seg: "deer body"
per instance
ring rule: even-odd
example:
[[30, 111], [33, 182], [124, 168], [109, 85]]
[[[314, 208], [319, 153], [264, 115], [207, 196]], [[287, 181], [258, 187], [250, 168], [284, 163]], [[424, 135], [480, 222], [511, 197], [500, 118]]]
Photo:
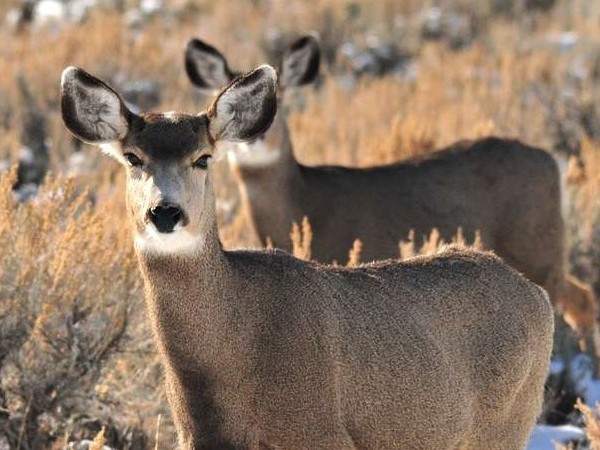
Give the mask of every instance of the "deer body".
[[110, 87], [78, 68], [65, 69], [62, 82], [62, 106], [64, 123], [80, 139], [103, 146], [104, 151], [127, 167], [127, 209], [144, 283], [149, 314], [165, 370], [169, 399], [182, 449], [394, 449], [398, 448], [473, 449], [523, 448], [540, 409], [552, 342], [553, 314], [545, 292], [491, 254], [453, 248], [435, 257], [419, 257], [406, 262], [379, 262], [352, 269], [331, 267], [299, 260], [282, 251], [225, 251], [219, 242], [209, 161], [217, 143], [224, 141], [249, 141], [269, 127], [274, 115], [276, 75], [272, 68], [262, 66], [224, 89], [207, 112], [195, 116], [179, 114], [133, 115]]
[[[229, 153], [233, 173], [239, 187], [243, 203], [262, 242], [270, 239], [275, 247], [291, 251], [292, 245], [289, 235], [292, 223], [300, 223], [304, 216], [308, 217], [313, 232], [312, 259], [327, 263], [334, 261], [344, 264], [355, 239], [362, 240], [361, 260], [368, 261], [396, 258], [399, 254], [398, 245], [413, 229], [418, 241], [436, 227], [444, 240], [449, 241], [460, 227], [468, 239], [472, 240], [478, 230], [484, 248], [492, 250], [508, 263], [547, 290], [554, 305], [579, 336], [593, 335], [595, 353], [600, 357], [600, 333], [596, 320], [598, 309], [592, 289], [568, 274], [566, 267], [564, 224], [561, 209], [560, 177], [556, 161], [547, 153], [514, 140], [491, 138], [460, 142], [428, 156], [379, 167], [349, 168], [334, 166], [305, 166], [296, 160], [284, 112], [278, 111], [271, 127], [263, 137], [252, 144]], [[314, 37], [306, 36], [291, 44], [282, 60], [279, 80], [280, 98], [285, 97], [285, 90], [309, 83], [318, 75], [319, 46]], [[186, 49], [186, 69], [191, 81], [202, 89], [215, 88], [233, 76], [224, 56], [212, 47], [193, 38]]]
[[[412, 229], [419, 236], [425, 236], [436, 227], [449, 240], [460, 226], [470, 236], [480, 229], [485, 247], [494, 249], [517, 268], [537, 275], [533, 280], [544, 285], [550, 268], [536, 270], [535, 264], [544, 265], [548, 261], [562, 261], [562, 238], [563, 228], [559, 202], [538, 203], [540, 198], [560, 198], [560, 188], [556, 165], [549, 154], [514, 141], [490, 138], [474, 142], [463, 142], [425, 158], [410, 160], [391, 165], [360, 169], [331, 166], [306, 166], [286, 161], [266, 167], [239, 166], [233, 158], [233, 171], [243, 188], [243, 197], [250, 206], [249, 210], [259, 236], [264, 239], [270, 236], [275, 246], [290, 251], [289, 224], [301, 221], [303, 216], [309, 217], [314, 231], [313, 254], [315, 260], [344, 262], [355, 238], [363, 240], [363, 259], [367, 261], [397, 257], [399, 240], [406, 237]], [[534, 208], [536, 215], [529, 213]], [[511, 239], [520, 240], [512, 244]]]
[[[451, 252], [438, 258], [419, 258], [405, 264], [382, 263], [355, 269], [330, 269], [302, 262], [281, 251], [251, 252], [223, 252], [207, 266], [204, 255], [177, 262], [141, 256], [145, 279], [153, 294], [149, 299], [151, 313], [166, 366], [170, 401], [192, 448], [373, 449], [406, 448], [417, 443], [421, 449], [494, 448], [494, 440], [508, 448], [522, 448], [539, 410], [551, 342], [551, 311], [543, 293], [491, 256], [465, 252]], [[490, 336], [490, 330], [503, 330], [501, 338]], [[496, 293], [482, 300], [481, 291]], [[519, 283], [518, 293], [506, 284]], [[189, 292], [200, 293], [189, 299]]]

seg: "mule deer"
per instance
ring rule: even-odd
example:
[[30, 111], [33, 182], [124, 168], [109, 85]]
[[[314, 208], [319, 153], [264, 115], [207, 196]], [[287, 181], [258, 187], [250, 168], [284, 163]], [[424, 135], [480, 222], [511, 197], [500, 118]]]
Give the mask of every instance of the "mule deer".
[[[229, 154], [234, 176], [239, 184], [242, 199], [250, 213], [255, 228], [263, 243], [269, 237], [274, 246], [291, 251], [289, 231], [292, 224], [308, 216], [313, 230], [312, 258], [320, 262], [346, 261], [349, 249], [358, 237], [363, 243], [361, 257], [363, 261], [398, 257], [398, 242], [414, 230], [417, 236], [427, 236], [432, 228], [437, 228], [446, 241], [450, 240], [460, 226], [467, 237], [479, 230], [483, 247], [493, 250], [508, 263], [547, 290], [553, 303], [580, 337], [592, 335], [596, 354], [600, 356], [600, 334], [597, 323], [598, 309], [593, 292], [590, 287], [567, 275], [563, 218], [561, 214], [560, 180], [556, 162], [548, 153], [513, 140], [494, 138], [460, 142], [426, 157], [383, 166], [362, 169], [330, 166], [309, 167], [296, 162], [284, 114], [280, 108], [269, 131], [251, 144], [242, 144]], [[215, 48], [197, 39], [188, 41], [185, 53], [185, 69], [192, 83], [200, 89], [219, 89], [238, 74], [230, 68], [225, 57]], [[284, 54], [279, 70], [279, 99], [283, 98], [287, 89], [311, 83], [319, 72], [319, 42], [308, 34], [294, 42]]]
[[174, 113], [134, 115], [110, 86], [77, 68], [68, 68], [62, 73], [62, 115], [67, 128], [82, 141], [98, 145], [126, 168], [127, 209], [145, 288], [148, 311], [165, 368], [168, 396], [183, 449], [386, 449], [415, 447], [442, 449], [523, 448], [538, 413], [552, 344], [553, 315], [545, 292], [491, 254], [452, 248], [435, 257], [419, 257], [406, 262], [383, 262], [347, 269], [299, 260], [281, 250], [225, 251], [219, 242], [211, 177], [211, 156], [219, 142], [252, 140], [268, 128], [276, 112], [276, 73], [270, 66], [261, 66], [223, 89], [207, 111], [196, 115]]

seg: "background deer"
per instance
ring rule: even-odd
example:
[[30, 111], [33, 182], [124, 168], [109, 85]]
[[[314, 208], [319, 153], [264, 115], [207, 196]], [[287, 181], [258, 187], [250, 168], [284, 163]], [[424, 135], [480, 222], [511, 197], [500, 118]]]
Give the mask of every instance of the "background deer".
[[416, 258], [406, 262], [382, 262], [351, 269], [330, 267], [299, 260], [282, 251], [224, 251], [218, 238], [210, 163], [216, 144], [252, 140], [268, 128], [276, 112], [276, 73], [270, 66], [262, 66], [225, 87], [207, 111], [196, 115], [172, 113], [137, 115], [129, 111], [114, 89], [80, 69], [67, 67], [62, 76], [62, 117], [68, 129], [83, 141], [98, 145], [126, 168], [127, 209], [146, 292], [148, 310], [165, 367], [168, 393], [183, 449], [314, 449], [382, 449], [419, 447], [440, 449], [523, 448], [538, 413], [552, 344], [553, 315], [545, 292], [492, 255], [453, 248], [438, 256]]
[[[293, 222], [299, 223], [305, 215], [309, 218], [313, 232], [312, 258], [322, 262], [346, 262], [353, 241], [358, 238], [363, 242], [361, 258], [365, 261], [398, 257], [398, 242], [414, 230], [417, 236], [427, 236], [433, 227], [439, 230], [443, 239], [449, 241], [460, 226], [467, 237], [473, 237], [479, 229], [483, 246], [494, 251], [508, 263], [547, 290], [553, 303], [579, 336], [592, 336], [596, 354], [600, 356], [600, 334], [597, 323], [598, 309], [592, 288], [566, 273], [564, 220], [562, 216], [560, 178], [556, 162], [548, 153], [513, 140], [493, 138], [459, 142], [430, 156], [372, 168], [350, 168], [334, 166], [306, 166], [296, 161], [284, 111], [280, 108], [269, 131], [251, 144], [241, 144], [229, 154], [232, 170], [239, 186], [242, 200], [249, 211], [256, 231], [263, 242], [269, 237], [276, 247], [291, 250], [289, 231]], [[200, 89], [218, 89], [231, 81], [237, 74], [218, 50], [198, 39], [191, 39], [185, 50], [185, 69], [192, 83]], [[310, 83], [318, 76], [320, 56], [319, 43], [315, 37], [308, 35], [293, 42], [284, 54], [279, 67], [279, 100], [284, 99], [287, 89]]]

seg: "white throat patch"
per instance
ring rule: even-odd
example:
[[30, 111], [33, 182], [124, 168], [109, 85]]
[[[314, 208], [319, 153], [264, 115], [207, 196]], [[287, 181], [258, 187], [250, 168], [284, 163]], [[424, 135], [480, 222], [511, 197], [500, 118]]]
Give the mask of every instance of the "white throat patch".
[[242, 167], [257, 168], [267, 168], [277, 163], [281, 157], [281, 150], [278, 148], [269, 147], [263, 140], [259, 140], [251, 144], [244, 143], [234, 144], [228, 154], [228, 160], [231, 165]]
[[114, 159], [119, 162], [124, 164], [126, 162], [122, 154], [122, 145], [118, 140], [113, 142], [108, 142], [99, 144], [101, 151], [106, 155]]
[[176, 226], [175, 230], [170, 233], [159, 233], [153, 225], [148, 224], [142, 233], [135, 233], [134, 242], [135, 248], [142, 253], [148, 253], [172, 255], [189, 255], [200, 249], [204, 244], [204, 238], [200, 236], [195, 236], [187, 231]]

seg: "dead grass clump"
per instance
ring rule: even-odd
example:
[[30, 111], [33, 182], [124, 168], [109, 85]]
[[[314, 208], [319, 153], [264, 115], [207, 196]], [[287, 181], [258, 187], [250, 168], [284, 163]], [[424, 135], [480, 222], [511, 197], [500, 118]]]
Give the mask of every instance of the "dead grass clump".
[[575, 273], [584, 279], [592, 282], [597, 293], [600, 281], [598, 277], [597, 268], [600, 263], [600, 210], [597, 199], [600, 195], [600, 145], [588, 138], [581, 138], [581, 153], [579, 162], [576, 167], [578, 173], [577, 182], [569, 183], [566, 187], [567, 191], [565, 212], [572, 220], [567, 221], [570, 253], [569, 258]]
[[[232, 213], [232, 219], [227, 221], [222, 218], [219, 221], [219, 232], [220, 238], [226, 249], [245, 248], [261, 248], [261, 243], [252, 225], [249, 212], [242, 207], [238, 205], [238, 209]], [[268, 248], [272, 248], [272, 241], [269, 246], [270, 238], [263, 244]], [[221, 194], [224, 195], [223, 190], [221, 190]], [[216, 214], [219, 215], [219, 210]]]
[[[399, 81], [391, 77], [359, 80], [354, 88], [349, 88], [332, 76], [327, 77], [319, 90], [308, 93], [304, 108], [293, 112], [290, 117], [293, 143], [300, 160], [309, 164], [339, 164], [351, 166], [367, 166], [384, 164], [428, 153], [462, 139], [480, 138], [493, 132], [501, 136], [517, 136], [521, 139], [542, 146], [552, 146], [552, 140], [545, 121], [545, 107], [534, 94], [542, 79], [551, 73], [548, 85], [561, 83], [561, 76], [567, 69], [567, 61], [557, 60], [553, 52], [545, 48], [525, 58], [515, 56], [515, 50], [500, 49], [490, 57], [488, 48], [476, 45], [460, 53], [449, 53], [439, 46], [424, 47], [418, 60], [419, 74], [416, 80]], [[507, 26], [498, 32], [503, 38], [515, 30]]]
[[87, 194], [77, 195], [72, 182], [58, 178], [51, 179], [44, 185], [35, 199], [23, 204], [16, 204], [10, 189], [16, 176], [14, 171], [0, 176], [0, 246], [3, 250], [0, 260], [0, 391], [5, 394], [8, 417], [0, 427], [12, 445], [21, 448], [41, 448], [71, 430], [66, 426], [70, 417], [87, 415], [101, 409], [101, 403], [90, 394], [102, 373], [103, 366], [117, 349], [125, 333], [131, 306], [139, 306], [140, 288], [128, 231], [121, 223], [111, 223], [110, 208], [98, 210], [89, 203]]
[[302, 221], [300, 226], [294, 221], [290, 234], [290, 238], [292, 243], [292, 254], [298, 258], [306, 260], [311, 260], [311, 255], [312, 237], [313, 239], [312, 230], [308, 217], [305, 216]]
[[437, 228], [433, 228], [428, 236], [423, 236], [422, 243], [418, 247], [417, 239], [413, 230], [410, 231], [406, 241], [401, 240], [399, 243], [399, 258], [403, 260], [419, 255], [433, 255], [439, 253], [441, 249], [449, 244], [452, 244], [471, 247], [477, 250], [483, 250], [483, 247], [479, 231], [476, 232], [471, 243], [466, 239], [461, 228], [459, 227], [456, 234], [451, 238], [450, 242], [446, 242], [441, 236], [440, 232]]
[[581, 412], [583, 417], [586, 428], [586, 434], [590, 442], [590, 450], [600, 450], [600, 419], [598, 413], [598, 405], [596, 405], [596, 411], [586, 405], [578, 398], [575, 408]]
[[349, 257], [348, 261], [346, 265], [348, 267], [357, 267], [360, 263], [360, 258], [363, 246], [361, 239], [356, 239], [353, 243], [353, 245], [349, 252]]
[[103, 450], [103, 448], [105, 444], [105, 428], [103, 427], [99, 433], [95, 436], [92, 442], [89, 447], [89, 450]]

